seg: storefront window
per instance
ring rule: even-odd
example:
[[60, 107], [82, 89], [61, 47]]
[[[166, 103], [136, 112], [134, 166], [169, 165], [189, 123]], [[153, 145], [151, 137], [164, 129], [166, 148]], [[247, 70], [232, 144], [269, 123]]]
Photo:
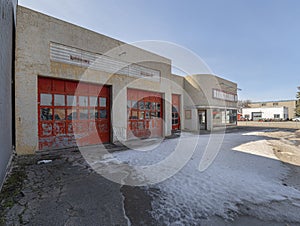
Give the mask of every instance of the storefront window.
[[213, 125], [214, 127], [219, 126], [223, 125], [222, 124], [222, 110], [220, 109], [213, 109]]
[[213, 125], [214, 127], [228, 125], [232, 125], [236, 124], [237, 120], [237, 110], [231, 110], [233, 109], [228, 110], [222, 109], [213, 109]]
[[227, 110], [226, 115], [226, 124], [236, 124], [237, 122], [237, 110]]

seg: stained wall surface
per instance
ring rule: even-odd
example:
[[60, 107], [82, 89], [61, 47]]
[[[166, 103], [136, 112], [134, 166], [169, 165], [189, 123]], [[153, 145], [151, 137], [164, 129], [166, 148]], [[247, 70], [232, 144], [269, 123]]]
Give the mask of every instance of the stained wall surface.
[[13, 134], [12, 125], [12, 90], [13, 68], [13, 56], [14, 30], [15, 26], [14, 17], [15, 7], [17, 2], [10, 0], [1, 0], [0, 3], [0, 70], [0, 135], [0, 189], [6, 173], [8, 165], [12, 155], [12, 132]]
[[[127, 122], [127, 89], [136, 89], [161, 93], [164, 99], [164, 113], [163, 136], [171, 135], [172, 123], [171, 101], [173, 93], [181, 95], [183, 92], [183, 87], [180, 88], [176, 82], [172, 83], [171, 66], [171, 61], [163, 57], [127, 44], [120, 41], [77, 26], [31, 10], [23, 7], [19, 6], [17, 12], [16, 56], [16, 149], [18, 154], [28, 154], [33, 153], [38, 150], [38, 99], [37, 82], [39, 76], [87, 82], [111, 86], [112, 99], [111, 116], [112, 134], [111, 142], [122, 140], [126, 140]], [[124, 75], [128, 69], [125, 65], [120, 71], [111, 71], [106, 65], [101, 63], [105, 60], [123, 62], [125, 62], [134, 67], [128, 68], [134, 70], [140, 66], [146, 71], [139, 71], [141, 76], [132, 77], [130, 71], [128, 76]], [[70, 58], [63, 60], [61, 58], [61, 54], [71, 51], [80, 52], [84, 57], [77, 59]], [[147, 70], [154, 71], [159, 73], [159, 78], [151, 80], [141, 78], [149, 75]], [[87, 67], [90, 62], [85, 58], [91, 58], [96, 57], [91, 64]], [[57, 48], [60, 48], [60, 53], [55, 52]], [[52, 59], [56, 57], [61, 59]]]

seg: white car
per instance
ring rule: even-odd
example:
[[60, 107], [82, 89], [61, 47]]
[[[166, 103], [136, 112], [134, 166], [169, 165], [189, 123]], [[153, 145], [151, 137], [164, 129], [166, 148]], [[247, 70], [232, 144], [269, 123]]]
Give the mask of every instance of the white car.
[[300, 117], [296, 117], [298, 118], [293, 118], [292, 121], [300, 122]]

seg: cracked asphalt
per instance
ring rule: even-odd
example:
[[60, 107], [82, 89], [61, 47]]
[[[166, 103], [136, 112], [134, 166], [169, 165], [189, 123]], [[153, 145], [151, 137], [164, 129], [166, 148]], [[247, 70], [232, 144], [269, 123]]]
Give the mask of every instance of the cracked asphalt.
[[[152, 217], [150, 213], [152, 209], [151, 202], [153, 201], [151, 197], [159, 197], [160, 191], [152, 187], [137, 187], [123, 186], [106, 179], [92, 169], [82, 156], [81, 152], [76, 148], [65, 149], [39, 152], [35, 155], [21, 156], [15, 156], [12, 165], [12, 169], [0, 193], [0, 225], [88, 225], [162, 225], [162, 223], [155, 221]], [[212, 217], [212, 220], [202, 225], [288, 225], [272, 221], [268, 222], [257, 219], [247, 215], [241, 215], [233, 222], [227, 222], [217, 216]], [[283, 182], [287, 186], [292, 186], [299, 190], [300, 184], [300, 171], [299, 167], [289, 165], [291, 171], [289, 175]], [[111, 152], [118, 150], [126, 150], [126, 147], [118, 145], [108, 145], [107, 148]], [[232, 133], [242, 130], [245, 131], [256, 131], [258, 128], [236, 128], [225, 132]], [[52, 160], [52, 162], [45, 164], [37, 164], [41, 160]]]
[[[151, 201], [142, 188], [124, 186], [110, 181], [93, 171], [85, 161], [80, 152], [76, 149], [66, 149], [54, 151], [43, 152], [30, 156], [15, 156], [13, 163], [13, 169], [0, 194], [0, 225], [117, 225], [128, 225], [130, 219], [131, 225], [152, 224], [152, 220], [148, 210], [151, 209]], [[36, 164], [41, 160], [52, 160], [52, 163], [42, 164]]]

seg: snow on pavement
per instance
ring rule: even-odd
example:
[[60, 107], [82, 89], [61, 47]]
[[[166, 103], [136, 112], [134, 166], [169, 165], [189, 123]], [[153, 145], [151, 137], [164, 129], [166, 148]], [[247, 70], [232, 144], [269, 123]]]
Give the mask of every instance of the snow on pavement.
[[[209, 135], [197, 136], [198, 142], [195, 152], [190, 160], [177, 174], [158, 184], [150, 186], [160, 189], [160, 195], [148, 193], [154, 197], [153, 208], [153, 213], [154, 218], [166, 224], [198, 224], [200, 219], [206, 219], [213, 215], [217, 215], [229, 220], [234, 218], [239, 213], [247, 213], [262, 219], [271, 220], [293, 222], [300, 222], [300, 192], [294, 188], [282, 185], [282, 179], [288, 174], [288, 167], [284, 166], [280, 161], [270, 158], [250, 154], [237, 151], [240, 146], [246, 143], [259, 141], [263, 139], [257, 136], [244, 136], [239, 133], [230, 133], [225, 135], [223, 144], [218, 155], [208, 169], [202, 172], [198, 170], [200, 161], [202, 157], [209, 139]], [[121, 162], [126, 162], [133, 168], [138, 166], [155, 164], [173, 153], [179, 139], [164, 140], [159, 146], [152, 150], [143, 152], [134, 150], [130, 150], [112, 153], [114, 158]], [[260, 146], [257, 146], [259, 151], [259, 147], [265, 148], [266, 142], [260, 142]], [[184, 153], [184, 149], [180, 150]]]

